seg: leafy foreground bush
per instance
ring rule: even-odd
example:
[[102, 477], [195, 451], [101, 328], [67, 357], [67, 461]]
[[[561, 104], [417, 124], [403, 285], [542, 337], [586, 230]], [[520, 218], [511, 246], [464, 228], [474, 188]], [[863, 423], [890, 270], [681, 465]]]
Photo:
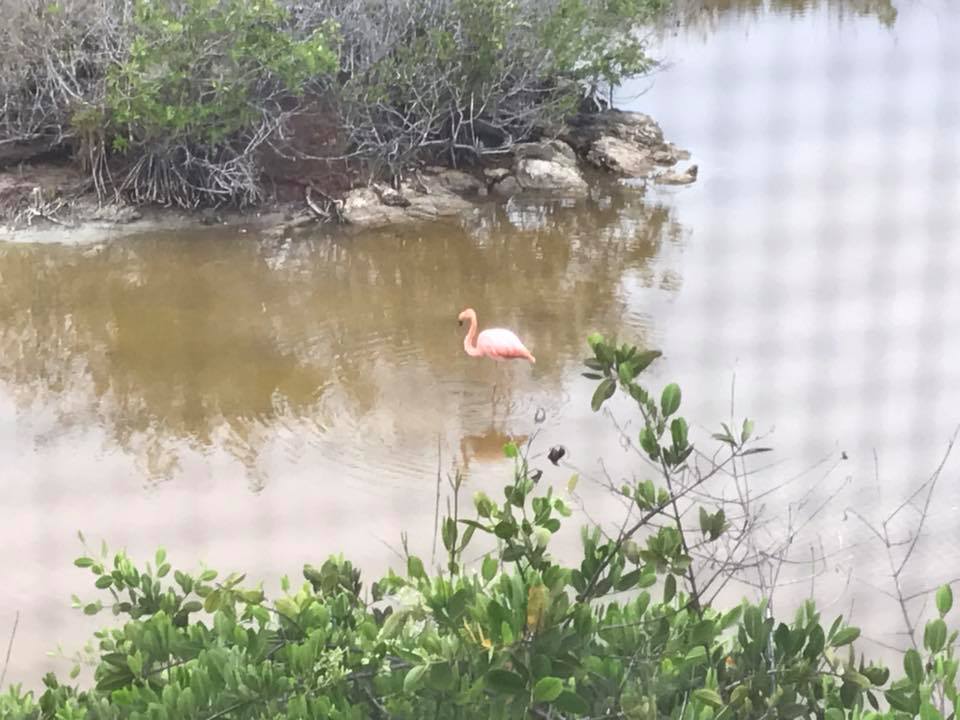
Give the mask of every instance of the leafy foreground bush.
[[[605, 718], [711, 720], [715, 718], [953, 718], [956, 699], [955, 633], [949, 633], [943, 618], [953, 605], [949, 586], [936, 592], [937, 618], [926, 625], [923, 651], [911, 650], [904, 655], [904, 676], [890, 684], [888, 669], [856, 659], [853, 648], [860, 631], [837, 618], [826, 626], [810, 601], [788, 622], [776, 622], [762, 602], [719, 611], [707, 602], [709, 582], [693, 573], [695, 550], [736, 532], [721, 510], [701, 509], [697, 531], [685, 529], [676, 510], [683, 494], [707, 478], [701, 474], [679, 489], [697, 454], [688, 438], [678, 386], [667, 385], [657, 402], [636, 378], [660, 354], [611, 345], [594, 335], [588, 375], [600, 381], [593, 400], [597, 409], [620, 387], [635, 400], [642, 416], [641, 448], [661, 468], [662, 487], [648, 481], [621, 490], [631, 513], [616, 535], [608, 538], [596, 527], [584, 529], [580, 564], [565, 566], [549, 554], [550, 541], [571, 511], [551, 489], [542, 490], [526, 456], [510, 444], [504, 452], [515, 460], [515, 474], [500, 503], [477, 493], [473, 518], [445, 517], [440, 530], [447, 556], [444, 571], [429, 572], [419, 558], [409, 555], [405, 574], [388, 576], [365, 588], [358, 570], [340, 556], [304, 570], [305, 584], [294, 589], [284, 580], [282, 596], [272, 601], [237, 574], [220, 580], [214, 570], [193, 574], [172, 570], [163, 550], [157, 552], [154, 566], [136, 567], [126, 555], [78, 558], [76, 565], [90, 569], [109, 600], [83, 606], [89, 615], [109, 606], [125, 624], [99, 633], [94, 687], [83, 691], [48, 676], [40, 698], [12, 687], [0, 700], [3, 718], [143, 718], [160, 719], [279, 718]], [[735, 436], [727, 426], [716, 436], [727, 454], [714, 468], [761, 450], [751, 444], [752, 425], [747, 421]], [[463, 551], [484, 536], [498, 541], [476, 570], [465, 567]]]
[[[71, 148], [100, 194], [118, 193], [137, 203], [251, 205], [262, 199], [262, 154], [268, 149], [285, 157], [305, 157], [320, 139], [305, 136], [331, 124], [339, 129], [342, 157], [366, 161], [371, 175], [400, 173], [422, 155], [453, 161], [507, 150], [538, 127], [552, 123], [626, 77], [651, 67], [636, 27], [649, 19], [662, 0], [297, 0], [0, 0], [0, 13], [11, 31], [0, 35], [0, 150], [25, 141], [43, 149]], [[299, 117], [300, 137], [291, 137], [293, 119]]]

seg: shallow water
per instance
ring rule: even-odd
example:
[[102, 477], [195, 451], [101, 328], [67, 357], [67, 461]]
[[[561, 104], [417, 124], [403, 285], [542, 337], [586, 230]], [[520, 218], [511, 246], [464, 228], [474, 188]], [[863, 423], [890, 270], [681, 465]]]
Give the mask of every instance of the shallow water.
[[[43, 671], [69, 664], [42, 656], [59, 642], [74, 649], [97, 623], [78, 621], [68, 603], [73, 591], [90, 598], [88, 577], [69, 563], [81, 550], [76, 530], [145, 558], [161, 543], [178, 563], [246, 570], [274, 587], [277, 576], [341, 550], [373, 576], [395, 561], [402, 531], [409, 531], [412, 550], [430, 556], [437, 474], [463, 469], [469, 486], [495, 492], [510, 471], [499, 450], [506, 438], [532, 436], [546, 480], [562, 488], [573, 471], [583, 474], [579, 491], [592, 518], [615, 520], [619, 506], [597, 482], [646, 472], [623, 447], [609, 417], [590, 412], [591, 383], [579, 376], [586, 334], [599, 329], [665, 351], [649, 383], [681, 382], [687, 416], [702, 430], [728, 417], [734, 375], [736, 412], [756, 418], [781, 463], [756, 479], [771, 486], [827, 458], [788, 489], [794, 499], [812, 487], [800, 547], [823, 544], [831, 558], [819, 582], [883, 642], [892, 642], [892, 605], [864, 581], [883, 586], [886, 559], [843, 510], [852, 507], [875, 519], [894, 507], [934, 469], [960, 416], [960, 287], [950, 280], [960, 266], [958, 51], [948, 44], [960, 28], [960, 14], [946, 2], [717, 2], [686, 6], [680, 25], [656, 36], [655, 51], [668, 63], [661, 74], [623, 87], [618, 104], [651, 113], [700, 166], [700, 181], [682, 189], [606, 187], [578, 203], [518, 197], [506, 207], [484, 206], [462, 221], [275, 242], [233, 228], [133, 235], [102, 244], [0, 244], [0, 463], [8, 521], [0, 529], [0, 568], [9, 588], [0, 602], [0, 636], [21, 615], [7, 679], [33, 684]], [[948, 462], [914, 567], [914, 588], [960, 575], [955, 523], [958, 463]], [[464, 355], [456, 315], [465, 305], [477, 308], [481, 325], [515, 329], [537, 356], [537, 365], [512, 364], [502, 369]], [[555, 469], [542, 456], [557, 442], [567, 447], [569, 464]], [[613, 405], [617, 421], [630, 420], [626, 403]], [[507, 396], [493, 403], [490, 390], [498, 381]]]

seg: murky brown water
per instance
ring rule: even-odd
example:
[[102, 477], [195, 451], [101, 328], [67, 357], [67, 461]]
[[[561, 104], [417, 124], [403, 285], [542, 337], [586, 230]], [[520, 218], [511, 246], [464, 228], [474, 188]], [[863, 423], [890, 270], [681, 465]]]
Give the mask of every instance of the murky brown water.
[[[848, 489], [808, 527], [806, 541], [819, 540], [838, 553], [830, 571], [840, 578], [850, 566], [876, 574], [876, 548], [860, 547], [862, 534], [842, 519], [846, 504], [877, 514], [896, 503], [932, 469], [960, 415], [960, 285], [950, 281], [960, 267], [958, 52], [949, 45], [960, 29], [960, 14], [945, 2], [795, 2], [710, 2], [658, 41], [657, 52], [672, 63], [665, 73], [622, 89], [623, 105], [650, 112], [701, 166], [700, 182], [676, 191], [607, 187], [578, 204], [516, 199], [507, 208], [484, 207], [461, 222], [280, 243], [229, 230], [129, 236], [100, 246], [0, 244], [0, 463], [7, 520], [0, 528], [0, 570], [8, 588], [0, 604], [0, 635], [22, 613], [8, 679], [32, 682], [48, 667], [66, 667], [41, 655], [60, 641], [75, 647], [91, 628], [69, 610], [69, 593], [86, 591], [87, 576], [69, 564], [80, 550], [76, 530], [144, 557], [162, 543], [177, 562], [246, 570], [268, 581], [341, 550], [374, 575], [392, 562], [403, 529], [415, 550], [429, 556], [438, 469], [464, 468], [472, 488], [497, 489], [509, 467], [499, 456], [505, 437], [533, 434], [536, 409], [547, 411], [536, 448], [563, 442], [573, 465], [587, 476], [601, 477], [600, 457], [614, 478], [644, 472], [622, 448], [609, 419], [589, 412], [591, 385], [578, 374], [585, 336], [593, 330], [611, 331], [666, 352], [650, 382], [681, 381], [689, 417], [707, 427], [726, 417], [735, 372], [738, 408], [769, 430], [784, 465], [768, 474], [769, 482], [841, 450], [850, 454], [812, 500], [824, 499], [850, 476]], [[456, 315], [467, 304], [478, 309], [481, 324], [515, 328], [537, 357], [537, 365], [509, 365], [507, 403], [491, 404], [494, 366], [465, 356]], [[952, 514], [960, 499], [955, 462], [947, 472], [917, 565], [917, 582], [929, 586], [960, 572]], [[890, 608], [875, 592], [853, 583], [858, 613], [879, 628]], [[594, 517], [615, 518], [616, 503], [585, 480], [581, 491]], [[548, 467], [545, 479], [563, 486], [573, 469]], [[882, 476], [874, 480], [872, 449], [878, 449]]]

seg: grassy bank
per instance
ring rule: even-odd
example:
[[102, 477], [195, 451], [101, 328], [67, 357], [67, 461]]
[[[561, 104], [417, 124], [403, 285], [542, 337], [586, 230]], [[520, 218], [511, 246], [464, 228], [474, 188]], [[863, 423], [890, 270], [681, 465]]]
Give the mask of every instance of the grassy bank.
[[290, 165], [332, 178], [397, 178], [417, 163], [468, 164], [504, 152], [581, 107], [598, 107], [610, 86], [651, 66], [639, 30], [663, 5], [661, 0], [306, 0], [0, 0], [0, 14], [13, 30], [0, 37], [0, 165], [11, 166], [27, 158], [57, 158], [81, 169], [88, 187], [104, 198], [119, 196], [135, 204], [251, 206], [265, 199], [268, 175], [290, 171]]

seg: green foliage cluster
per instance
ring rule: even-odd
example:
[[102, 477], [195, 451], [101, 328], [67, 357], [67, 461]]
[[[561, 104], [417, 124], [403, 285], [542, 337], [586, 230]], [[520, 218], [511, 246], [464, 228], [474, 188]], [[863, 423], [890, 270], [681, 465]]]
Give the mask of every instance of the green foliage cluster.
[[[954, 602], [947, 585], [935, 593], [938, 616], [926, 625], [923, 647], [908, 651], [895, 681], [888, 669], [857, 656], [854, 647], [861, 632], [838, 617], [825, 623], [810, 600], [790, 620], [777, 621], [762, 601], [717, 610], [698, 592], [691, 569], [691, 545], [717, 542], [730, 527], [722, 513], [701, 507], [698, 532], [685, 529], [671, 514], [679, 493], [671, 480], [694, 453], [676, 384], [652, 394], [637, 378], [660, 354], [591, 337], [587, 376], [599, 381], [592, 405], [598, 410], [619, 389], [635, 402], [643, 422], [640, 441], [647, 455], [661, 466], [663, 484], [645, 481], [621, 488], [636, 522], [611, 538], [596, 527], [583, 528], [580, 560], [568, 566], [550, 554], [551, 541], [571, 513], [562, 493], [543, 485], [526, 452], [512, 444], [504, 448], [515, 469], [500, 501], [475, 493], [471, 517], [460, 517], [457, 501], [439, 529], [446, 562], [431, 571], [420, 558], [408, 554], [404, 573], [391, 572], [368, 587], [350, 561], [333, 556], [319, 567], [305, 566], [300, 586], [284, 580], [277, 598], [246, 584], [244, 576], [174, 570], [163, 549], [146, 566], [137, 566], [123, 553], [88, 553], [75, 564], [90, 571], [103, 599], [74, 604], [90, 616], [109, 609], [121, 624], [96, 634], [93, 687], [81, 688], [48, 675], [40, 696], [13, 686], [0, 696], [0, 716], [14, 720], [52, 718], [60, 720], [274, 718], [396, 719], [601, 718], [697, 720], [791, 718], [887, 720], [954, 718], [957, 698], [956, 634], [944, 621]], [[735, 435], [728, 426], [714, 437], [735, 458], [764, 450], [753, 445], [750, 421]], [[485, 543], [487, 551], [475, 565], [466, 561], [464, 551]]]
[[643, 41], [638, 32], [638, 27], [651, 20], [668, 5], [667, 0], [601, 0], [595, 3], [584, 0], [559, 0], [558, 5], [546, 19], [542, 29], [543, 43], [553, 56], [558, 74], [573, 77], [593, 93], [604, 87], [613, 88], [629, 77], [649, 72], [653, 67], [652, 59], [647, 55]]
[[216, 146], [252, 132], [263, 120], [262, 101], [280, 94], [301, 95], [310, 79], [334, 71], [337, 59], [330, 34], [319, 29], [299, 40], [289, 32], [289, 13], [274, 0], [191, 0], [187, 3], [136, 1], [133, 16], [134, 33], [124, 60], [108, 70], [105, 112], [118, 131], [113, 140], [114, 150], [142, 150], [143, 146], [184, 144]]
[[259, 151], [268, 145], [287, 155], [318, 152], [309, 138], [291, 143], [291, 118], [323, 110], [322, 125], [338, 124], [341, 134], [327, 151], [367, 161], [374, 172], [403, 173], [412, 161], [437, 157], [455, 162], [501, 151], [554, 123], [602, 90], [651, 67], [636, 27], [650, 19], [666, 0], [385, 0], [374, 7], [366, 0], [36, 0], [0, 0], [16, 32], [0, 35], [0, 143], [29, 142], [46, 148], [70, 146], [102, 196], [118, 190], [135, 202], [182, 205], [255, 203], [262, 197]]
[[508, 150], [511, 143], [529, 136], [537, 128], [556, 124], [591, 98], [593, 110], [600, 107], [598, 95], [629, 77], [653, 67], [638, 29], [663, 7], [665, 0], [553, 0], [543, 3], [526, 0], [414, 0], [406, 27], [398, 33], [382, 33], [393, 38], [393, 44], [356, 62], [359, 66], [340, 90], [344, 119], [356, 146], [375, 157], [386, 152], [393, 170], [424, 149], [449, 154], [455, 160]]

